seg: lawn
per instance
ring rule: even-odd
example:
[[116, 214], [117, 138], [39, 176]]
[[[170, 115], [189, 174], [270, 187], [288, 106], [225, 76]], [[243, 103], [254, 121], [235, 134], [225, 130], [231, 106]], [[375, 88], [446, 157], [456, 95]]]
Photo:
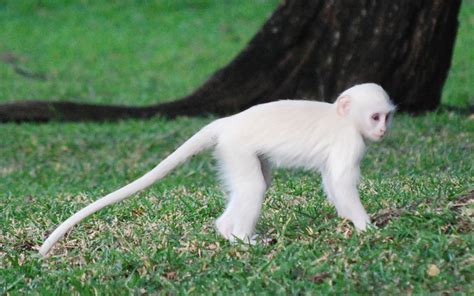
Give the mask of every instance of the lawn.
[[[45, 236], [67, 217], [90, 202], [136, 178], [148, 170], [212, 118], [193, 118], [132, 120], [110, 123], [0, 124], [0, 294], [166, 294], [319, 294], [474, 293], [473, 257], [474, 119], [469, 109], [474, 100], [474, 2], [464, 1], [460, 16], [460, 27], [451, 71], [444, 89], [442, 105], [438, 111], [415, 117], [397, 113], [392, 131], [385, 141], [371, 146], [362, 164], [363, 178], [360, 187], [363, 202], [379, 229], [357, 234], [349, 222], [336, 217], [335, 211], [325, 199], [318, 175], [300, 171], [275, 170], [273, 184], [267, 195], [258, 232], [270, 242], [253, 246], [231, 245], [216, 234], [212, 222], [222, 211], [224, 204], [211, 155], [206, 153], [185, 164], [167, 178], [129, 200], [101, 211], [78, 226], [56, 246], [49, 258], [39, 258], [37, 251]], [[142, 105], [181, 97], [200, 85], [213, 71], [225, 64], [240, 50], [277, 5], [277, 0], [241, 1], [196, 0], [164, 1], [102, 1], [16, 1], [0, 0], [0, 101], [23, 99], [47, 99]]]

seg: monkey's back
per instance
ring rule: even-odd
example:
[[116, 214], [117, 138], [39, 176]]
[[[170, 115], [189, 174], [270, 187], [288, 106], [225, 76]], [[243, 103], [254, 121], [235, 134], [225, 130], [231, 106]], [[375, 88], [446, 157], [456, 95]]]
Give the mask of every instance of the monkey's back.
[[300, 100], [285, 100], [258, 105], [235, 115], [218, 120], [220, 130], [217, 141], [218, 148], [236, 149], [241, 153], [251, 153], [268, 158], [277, 166], [290, 167], [305, 167], [309, 169], [319, 168], [324, 162], [333, 139], [344, 126], [349, 126], [344, 118], [337, 115], [334, 105], [328, 103]]

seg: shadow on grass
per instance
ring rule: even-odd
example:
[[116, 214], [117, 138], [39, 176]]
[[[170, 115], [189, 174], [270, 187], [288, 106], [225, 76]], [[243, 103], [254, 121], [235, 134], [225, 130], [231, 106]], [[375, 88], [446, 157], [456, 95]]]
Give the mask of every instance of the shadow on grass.
[[[378, 227], [383, 227], [387, 225], [391, 221], [399, 218], [403, 215], [409, 215], [413, 213], [423, 204], [430, 204], [431, 200], [430, 199], [417, 202], [413, 203], [403, 208], [398, 209], [394, 208], [384, 209], [378, 212], [373, 218], [373, 223]], [[452, 202], [448, 203], [447, 207], [440, 207], [432, 209], [435, 212], [443, 213], [446, 209], [455, 213], [460, 214], [464, 208], [466, 208], [474, 203], [474, 190], [471, 190], [468, 194], [462, 195], [457, 198]], [[472, 231], [473, 225], [471, 222], [464, 219], [460, 219], [457, 224], [458, 224], [458, 230], [462, 232], [467, 232]], [[469, 212], [468, 214], [470, 218], [473, 218], [473, 213]]]

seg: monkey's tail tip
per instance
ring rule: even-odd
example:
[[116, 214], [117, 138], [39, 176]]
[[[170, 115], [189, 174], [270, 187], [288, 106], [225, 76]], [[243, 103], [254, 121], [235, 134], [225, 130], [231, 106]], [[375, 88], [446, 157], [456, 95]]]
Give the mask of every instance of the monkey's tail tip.
[[38, 252], [44, 257], [48, 257], [48, 255], [50, 251], [57, 241], [56, 237], [54, 234], [56, 233], [54, 233], [48, 237], [43, 243], [40, 248]]
[[39, 252], [39, 254], [43, 257], [48, 257], [48, 254], [51, 248], [51, 246], [48, 246], [44, 243], [40, 248], [38, 252]]

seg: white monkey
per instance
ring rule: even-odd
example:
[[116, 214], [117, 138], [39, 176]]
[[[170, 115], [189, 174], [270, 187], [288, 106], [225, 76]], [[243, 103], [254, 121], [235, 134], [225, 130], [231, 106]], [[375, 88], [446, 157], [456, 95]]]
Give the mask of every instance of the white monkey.
[[270, 164], [283, 167], [300, 167], [321, 172], [324, 188], [329, 200], [336, 208], [338, 215], [352, 221], [357, 230], [365, 230], [370, 220], [360, 200], [357, 188], [360, 174], [360, 162], [365, 150], [365, 139], [378, 141], [382, 139], [391, 121], [395, 108], [385, 91], [378, 85], [370, 83], [353, 86], [342, 93], [333, 104], [321, 102], [298, 100], [285, 100], [258, 105], [235, 115], [217, 120], [204, 127], [148, 173], [129, 184], [87, 206], [66, 220], [44, 242], [39, 251], [42, 255], [46, 255], [55, 243], [71, 228], [83, 219], [104, 207], [122, 200], [147, 187], [165, 176], [173, 169], [194, 155], [207, 148], [213, 148], [221, 169], [221, 176], [228, 191], [228, 201], [225, 211], [216, 221], [216, 227], [220, 234], [230, 241], [239, 240], [254, 243], [254, 232], [256, 223], [259, 217], [265, 193], [271, 182]]

